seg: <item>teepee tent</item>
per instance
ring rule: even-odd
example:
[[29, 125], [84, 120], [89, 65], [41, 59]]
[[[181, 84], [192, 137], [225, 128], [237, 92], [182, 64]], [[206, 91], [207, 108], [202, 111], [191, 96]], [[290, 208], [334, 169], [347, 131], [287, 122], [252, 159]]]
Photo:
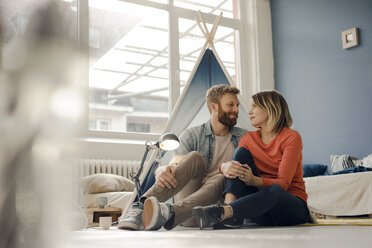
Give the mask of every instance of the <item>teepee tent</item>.
[[[234, 86], [235, 85], [217, 53], [213, 44], [213, 40], [219, 23], [222, 16], [222, 12], [216, 19], [211, 31], [209, 31], [200, 12], [199, 15], [203, 25], [203, 27], [197, 19], [196, 21], [206, 39], [205, 43], [195, 64], [183, 91], [176, 104], [163, 133], [168, 132], [179, 135], [182, 131], [191, 126], [195, 126], [206, 122], [210, 117], [206, 107], [202, 108], [205, 104], [206, 101], [205, 96], [208, 89], [214, 85], [223, 84]], [[245, 128], [249, 128], [250, 124], [248, 113], [248, 109], [240, 99], [241, 104], [239, 110], [238, 126]]]
[[[210, 116], [206, 106], [206, 93], [209, 88], [215, 85], [224, 84], [234, 86], [235, 85], [218, 55], [214, 46], [213, 41], [217, 28], [222, 16], [222, 13], [217, 17], [211, 30], [209, 32], [203, 17], [199, 11], [199, 15], [202, 25], [197, 19], [196, 21], [206, 40], [182, 93], [177, 102], [168, 121], [163, 133], [173, 133], [179, 136], [182, 131], [189, 127], [199, 125], [209, 120]], [[161, 150], [153, 150], [146, 163], [140, 179], [142, 184], [149, 172], [152, 173], [154, 167], [157, 167], [161, 159], [163, 164], [169, 161], [170, 157], [170, 152], [166, 156], [161, 158]], [[251, 127], [248, 114], [248, 109], [244, 104], [244, 102], [240, 99], [238, 126], [245, 128]], [[124, 214], [127, 210], [135, 198], [137, 194], [135, 190], [129, 205], [125, 207]]]

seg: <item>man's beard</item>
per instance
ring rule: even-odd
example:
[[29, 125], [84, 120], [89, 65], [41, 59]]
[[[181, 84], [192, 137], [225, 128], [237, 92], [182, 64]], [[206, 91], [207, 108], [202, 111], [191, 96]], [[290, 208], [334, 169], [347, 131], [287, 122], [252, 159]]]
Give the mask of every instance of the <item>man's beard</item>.
[[225, 112], [222, 109], [221, 111], [221, 107], [219, 107], [218, 112], [218, 121], [224, 125], [230, 127], [236, 126], [237, 120], [238, 115], [237, 114], [236, 118], [231, 118], [229, 117], [229, 113]]

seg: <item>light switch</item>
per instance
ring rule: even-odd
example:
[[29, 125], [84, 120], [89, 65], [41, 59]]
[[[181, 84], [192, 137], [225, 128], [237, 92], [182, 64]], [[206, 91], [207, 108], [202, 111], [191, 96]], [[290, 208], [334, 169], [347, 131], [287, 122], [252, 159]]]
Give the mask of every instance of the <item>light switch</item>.
[[358, 46], [359, 44], [358, 29], [355, 27], [353, 27], [353, 28], [346, 30], [342, 32], [342, 39], [343, 49], [348, 49], [352, 47]]

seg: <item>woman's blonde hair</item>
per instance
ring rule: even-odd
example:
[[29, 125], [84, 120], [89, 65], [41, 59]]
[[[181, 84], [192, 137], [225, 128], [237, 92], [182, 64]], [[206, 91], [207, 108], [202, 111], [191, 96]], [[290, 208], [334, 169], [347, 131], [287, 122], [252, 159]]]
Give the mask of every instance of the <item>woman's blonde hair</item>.
[[268, 114], [268, 126], [273, 132], [278, 133], [284, 127], [290, 128], [292, 126], [293, 122], [287, 103], [283, 96], [277, 91], [273, 90], [274, 91], [264, 91], [257, 93], [252, 96], [253, 102], [256, 106], [265, 110]]

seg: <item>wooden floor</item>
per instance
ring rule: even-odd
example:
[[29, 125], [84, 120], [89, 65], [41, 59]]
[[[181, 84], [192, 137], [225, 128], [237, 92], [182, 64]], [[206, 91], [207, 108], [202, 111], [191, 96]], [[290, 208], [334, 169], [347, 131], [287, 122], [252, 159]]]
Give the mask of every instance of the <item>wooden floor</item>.
[[306, 226], [284, 227], [247, 227], [242, 229], [226, 230], [217, 230], [207, 229], [202, 231], [196, 228], [188, 228], [178, 227], [171, 231], [167, 231], [163, 229], [156, 231], [127, 231], [116, 229], [116, 227], [112, 227], [107, 231], [100, 230], [99, 227], [86, 229], [79, 231], [72, 232], [62, 247], [91, 248], [118, 248], [124, 247], [153, 248], [157, 247], [170, 248], [228, 247], [233, 248], [239, 247], [260, 248], [268, 248], [272, 247], [279, 248], [296, 248], [301, 247], [322, 248], [330, 248], [334, 247], [339, 248], [368, 248], [372, 247], [372, 226], [338, 225], [340, 226]]

